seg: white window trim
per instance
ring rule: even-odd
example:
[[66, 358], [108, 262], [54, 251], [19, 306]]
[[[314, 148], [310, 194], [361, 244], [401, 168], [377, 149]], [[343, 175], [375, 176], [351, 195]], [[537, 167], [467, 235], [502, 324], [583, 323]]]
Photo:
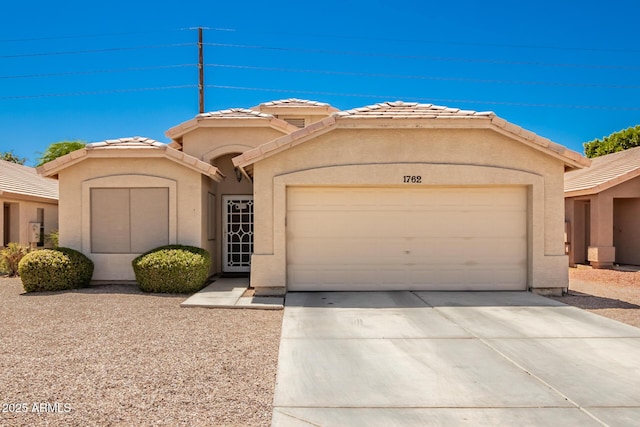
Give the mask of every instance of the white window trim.
[[169, 244], [177, 244], [177, 182], [170, 179], [146, 175], [126, 174], [95, 178], [88, 180], [82, 182], [82, 197], [81, 201], [82, 207], [82, 253], [91, 253], [91, 188], [169, 188]]

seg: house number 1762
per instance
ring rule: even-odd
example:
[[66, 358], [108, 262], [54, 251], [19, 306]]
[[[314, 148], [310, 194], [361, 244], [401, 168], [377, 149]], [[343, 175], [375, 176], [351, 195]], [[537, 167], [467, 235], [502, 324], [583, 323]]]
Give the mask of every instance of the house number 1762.
[[406, 183], [421, 183], [422, 181], [422, 177], [418, 175], [405, 175], [404, 178], [403, 182]]

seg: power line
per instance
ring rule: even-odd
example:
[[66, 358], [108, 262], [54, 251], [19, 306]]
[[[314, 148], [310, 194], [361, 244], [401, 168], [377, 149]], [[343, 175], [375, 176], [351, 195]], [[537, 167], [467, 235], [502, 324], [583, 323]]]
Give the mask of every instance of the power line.
[[433, 44], [459, 46], [488, 47], [519, 49], [553, 50], [570, 51], [601, 52], [630, 53], [640, 53], [640, 50], [634, 49], [619, 49], [590, 47], [539, 45], [517, 44], [469, 42], [435, 40], [415, 39], [406, 39], [360, 36], [352, 36], [332, 34], [319, 34], [301, 33], [279, 32], [253, 32], [254, 34], [263, 35], [271, 35], [292, 37], [309, 37], [325, 39], [359, 40], [379, 42], [426, 44]]
[[[190, 27], [188, 28], [182, 28], [170, 30], [157, 30], [153, 31], [151, 30], [126, 32], [110, 33], [85, 34], [65, 35], [54, 35], [38, 37], [26, 38], [6, 39], [0, 40], [0, 43], [29, 42], [36, 41], [62, 40], [67, 39], [83, 39], [90, 38], [111, 37], [133, 35], [164, 34], [185, 31], [189, 31], [199, 28], [197, 27]], [[204, 27], [202, 28], [206, 30], [225, 32], [235, 32], [235, 29], [226, 28]]]
[[197, 85], [176, 85], [174, 86], [151, 87], [143, 88], [117, 89], [98, 91], [75, 92], [63, 93], [35, 94], [36, 95], [22, 95], [6, 96], [0, 97], [0, 100], [31, 99], [39, 98], [62, 97], [82, 96], [91, 95], [99, 95], [112, 94], [154, 91], [169, 90], [191, 88], [197, 88]]
[[493, 59], [484, 59], [449, 57], [440, 57], [420, 55], [404, 55], [354, 51], [343, 51], [316, 49], [253, 45], [232, 44], [224, 43], [204, 43], [208, 46], [232, 48], [280, 51], [284, 51], [310, 53], [328, 55], [340, 55], [370, 57], [377, 57], [397, 59], [408, 59], [432, 61], [439, 61], [494, 64], [511, 65], [557, 67], [591, 68], [594, 69], [613, 69], [640, 70], [639, 66], [613, 65], [587, 64], [565, 63], [551, 63], [535, 61], [513, 61]]
[[20, 79], [33, 78], [54, 77], [72, 75], [86, 75], [93, 74], [112, 73], [136, 71], [143, 71], [165, 69], [171, 69], [185, 67], [192, 67], [198, 64], [179, 64], [177, 65], [151, 66], [147, 67], [137, 67], [113, 69], [92, 70], [84, 71], [73, 71], [53, 73], [44, 73], [25, 75], [20, 75], [0, 76], [0, 80], [5, 79]]
[[558, 108], [567, 109], [594, 109], [611, 110], [634, 111], [640, 111], [640, 107], [626, 107], [608, 106], [586, 105], [554, 104], [512, 102], [506, 101], [490, 101], [458, 99], [417, 97], [378, 95], [364, 94], [315, 91], [295, 90], [267, 88], [248, 87], [217, 85], [207, 85], [206, 88], [235, 90], [299, 94], [314, 95], [318, 95], [342, 97], [354, 97], [391, 100], [392, 99], [400, 99], [425, 102], [438, 102], [495, 105], [504, 105], [524, 107]]
[[155, 49], [179, 47], [194, 46], [196, 43], [177, 43], [175, 44], [153, 45], [146, 46], [128, 47], [105, 48], [101, 49], [80, 50], [74, 51], [45, 52], [10, 55], [1, 55], [0, 59], [8, 59], [17, 58], [50, 56], [67, 55], [72, 55], [92, 53], [103, 53], [121, 51], [129, 51], [138, 50]]
[[[638, 49], [621, 49], [571, 46], [517, 44], [439, 40], [411, 39], [376, 37], [358, 36], [350, 36], [342, 34], [317, 34], [305, 33], [248, 31], [248, 33], [263, 35], [306, 37], [311, 37], [325, 39], [360, 40], [380, 42], [428, 44], [433, 44], [459, 46], [490, 47], [520, 49], [555, 50], [572, 51], [601, 52], [630, 53], [640, 53]], [[9, 39], [1, 39], [0, 43], [11, 43], [56, 40], [113, 37], [133, 35], [164, 34], [185, 31], [197, 30], [198, 26], [164, 30], [152, 30], [105, 33], [96, 33], [52, 35]], [[227, 28], [202, 26], [204, 31], [227, 32], [236, 32], [241, 33], [246, 31], [233, 28]]]
[[619, 89], [640, 89], [640, 85], [618, 85], [614, 84], [582, 83], [554, 82], [534, 81], [503, 80], [497, 79], [481, 79], [457, 77], [426, 76], [418, 75], [407, 75], [376, 73], [338, 71], [305, 69], [296, 69], [276, 67], [266, 67], [243, 65], [221, 64], [205, 64], [209, 67], [235, 69], [241, 69], [261, 71], [320, 74], [331, 75], [339, 75], [363, 77], [389, 78], [392, 79], [410, 79], [440, 81], [449, 81], [479, 83], [500, 84], [525, 85], [542, 85], [555, 86], [578, 87], [597, 87]]

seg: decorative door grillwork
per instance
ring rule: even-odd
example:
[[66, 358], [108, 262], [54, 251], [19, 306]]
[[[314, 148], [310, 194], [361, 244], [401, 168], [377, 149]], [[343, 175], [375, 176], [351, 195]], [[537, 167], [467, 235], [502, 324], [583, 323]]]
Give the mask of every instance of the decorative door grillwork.
[[254, 207], [253, 196], [223, 196], [223, 271], [228, 272], [250, 272], [251, 256], [253, 252], [253, 217]]

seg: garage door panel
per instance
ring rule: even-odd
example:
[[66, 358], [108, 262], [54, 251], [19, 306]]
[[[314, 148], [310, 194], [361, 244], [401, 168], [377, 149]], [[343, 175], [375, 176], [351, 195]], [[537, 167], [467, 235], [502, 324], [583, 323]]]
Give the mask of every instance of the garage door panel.
[[305, 258], [308, 263], [342, 262], [348, 264], [352, 264], [361, 258], [367, 260], [373, 257], [414, 260], [414, 262], [422, 262], [437, 261], [441, 259], [452, 258], [462, 263], [477, 259], [481, 262], [492, 259], [500, 261], [521, 262], [526, 261], [526, 256], [521, 252], [522, 240], [511, 238], [487, 238], [483, 239], [459, 238], [397, 238], [379, 239], [373, 238], [356, 241], [349, 238], [311, 238], [298, 238], [291, 242], [289, 248], [295, 259]]
[[287, 245], [288, 284], [290, 290], [411, 289], [497, 289], [522, 290], [526, 288], [527, 254], [526, 190], [523, 186], [481, 188], [288, 188]]
[[[373, 233], [387, 235], [396, 235], [402, 231], [404, 227], [403, 224], [390, 224], [388, 215], [382, 212], [347, 212], [332, 210], [334, 211], [310, 212], [306, 211], [294, 212], [290, 212], [287, 219], [288, 230], [296, 230], [295, 238], [306, 237], [320, 237], [330, 235], [345, 236], [352, 237], [357, 236], [361, 237]], [[314, 224], [314, 227], [305, 227], [304, 224]]]
[[[320, 288], [327, 291], [361, 290], [423, 290], [427, 289], [436, 290], [513, 290], [513, 283], [526, 279], [518, 268], [507, 270], [481, 269], [466, 268], [462, 267], [447, 269], [420, 269], [412, 270], [393, 268], [374, 270], [365, 266], [353, 267], [335, 268], [319, 272], [312, 270], [293, 270], [291, 279], [296, 283], [296, 290], [303, 291], [316, 291]], [[460, 279], [460, 275], [472, 275], [475, 279], [473, 283]]]

